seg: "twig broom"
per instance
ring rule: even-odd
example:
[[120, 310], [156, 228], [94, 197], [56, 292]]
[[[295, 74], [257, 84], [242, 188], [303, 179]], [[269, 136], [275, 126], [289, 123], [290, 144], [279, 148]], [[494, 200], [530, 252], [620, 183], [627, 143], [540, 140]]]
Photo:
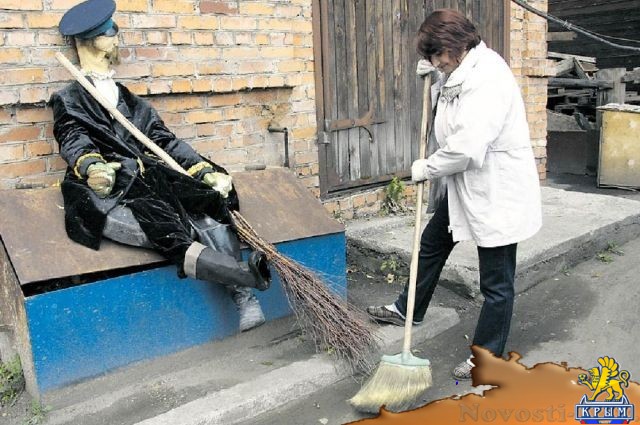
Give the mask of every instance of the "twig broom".
[[[405, 321], [403, 350], [400, 354], [383, 356], [377, 370], [354, 397], [348, 401], [358, 410], [364, 412], [377, 413], [384, 405], [387, 410], [397, 412], [409, 409], [418, 399], [423, 392], [432, 385], [431, 367], [429, 360], [416, 357], [411, 352], [411, 335], [415, 302], [418, 259], [420, 243], [422, 207], [424, 183], [420, 181], [417, 185], [417, 192], [413, 246], [411, 259], [407, 309]], [[423, 105], [420, 140], [419, 158], [425, 158], [428, 138], [429, 122], [431, 111], [431, 78], [428, 74], [424, 80]]]
[[[339, 358], [346, 360], [353, 370], [369, 372], [374, 368], [373, 354], [377, 349], [377, 340], [365, 314], [332, 292], [317, 275], [303, 266], [279, 253], [274, 246], [261, 238], [238, 212], [233, 212], [234, 223], [241, 238], [254, 249], [264, 252], [279, 275], [288, 300], [302, 328], [312, 337], [317, 349], [325, 349]], [[62, 53], [58, 52], [55, 57], [93, 97], [121, 124], [139, 141], [165, 162], [171, 168], [186, 175], [189, 175], [176, 161], [134, 126], [115, 108], [110, 104], [84, 76]]]

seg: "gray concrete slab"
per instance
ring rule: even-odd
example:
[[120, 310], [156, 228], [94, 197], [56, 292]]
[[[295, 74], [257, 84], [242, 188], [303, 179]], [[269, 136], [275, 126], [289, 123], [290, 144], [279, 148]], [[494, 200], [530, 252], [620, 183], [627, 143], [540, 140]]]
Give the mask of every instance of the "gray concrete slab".
[[[542, 187], [543, 227], [534, 237], [520, 243], [518, 247], [516, 291], [520, 293], [552, 275], [585, 259], [607, 248], [610, 243], [620, 245], [640, 235], [640, 201], [598, 194], [574, 192], [548, 187]], [[355, 220], [346, 224], [347, 236], [355, 261], [374, 271], [379, 271], [381, 263], [394, 255], [401, 265], [401, 271], [408, 275], [407, 266], [410, 260], [413, 233], [414, 217], [409, 215]], [[479, 295], [478, 272], [478, 258], [475, 243], [466, 240], [455, 247], [442, 273], [443, 284], [453, 290], [464, 295], [475, 297]], [[429, 216], [424, 216], [423, 227], [428, 222]]]

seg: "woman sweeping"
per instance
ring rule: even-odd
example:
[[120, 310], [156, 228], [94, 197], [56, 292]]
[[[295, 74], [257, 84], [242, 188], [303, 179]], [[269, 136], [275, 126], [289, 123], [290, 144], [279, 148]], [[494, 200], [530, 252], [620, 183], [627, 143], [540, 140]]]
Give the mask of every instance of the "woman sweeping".
[[[539, 181], [529, 135], [524, 104], [518, 85], [509, 67], [501, 57], [483, 43], [475, 27], [464, 15], [454, 10], [445, 9], [435, 11], [421, 24], [417, 37], [417, 51], [423, 57], [418, 66], [418, 75], [432, 74], [435, 112], [433, 133], [430, 138], [429, 158], [416, 160], [412, 166], [412, 181], [431, 180], [429, 208], [435, 212], [421, 236], [417, 279], [414, 324], [421, 324], [446, 261], [457, 241], [475, 240], [479, 257], [480, 286], [484, 299], [472, 344], [486, 348], [499, 357], [503, 354], [509, 332], [513, 306], [517, 243], [534, 235], [541, 228], [541, 210]], [[378, 321], [403, 326], [407, 305], [407, 287], [397, 300], [390, 305], [369, 307], [366, 311]], [[473, 365], [470, 357], [453, 369], [453, 375], [458, 379], [470, 379]]]

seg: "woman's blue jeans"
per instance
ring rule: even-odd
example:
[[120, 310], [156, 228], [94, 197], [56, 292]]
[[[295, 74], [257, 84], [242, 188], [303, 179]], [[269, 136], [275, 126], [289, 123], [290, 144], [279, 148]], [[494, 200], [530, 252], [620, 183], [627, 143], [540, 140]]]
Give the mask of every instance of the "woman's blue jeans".
[[[491, 351], [499, 357], [503, 354], [509, 333], [513, 307], [517, 243], [505, 246], [488, 248], [478, 247], [480, 280], [480, 288], [484, 301], [474, 335], [473, 344], [481, 346]], [[416, 298], [414, 314], [414, 320], [422, 320], [426, 312], [446, 261], [455, 244], [448, 229], [449, 219], [447, 199], [445, 197], [422, 233], [421, 238], [416, 289]], [[406, 312], [408, 289], [408, 284], [395, 303], [396, 307], [404, 316]]]

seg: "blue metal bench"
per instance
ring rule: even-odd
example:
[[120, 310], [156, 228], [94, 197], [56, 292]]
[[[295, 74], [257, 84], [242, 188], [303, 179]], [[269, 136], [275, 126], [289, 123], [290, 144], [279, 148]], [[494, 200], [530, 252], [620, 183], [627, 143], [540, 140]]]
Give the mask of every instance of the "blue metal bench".
[[[0, 200], [0, 234], [2, 238], [0, 294], [0, 324], [12, 330], [13, 343], [21, 358], [29, 392], [35, 396], [109, 371], [133, 362], [162, 356], [237, 333], [238, 316], [234, 304], [222, 288], [217, 285], [191, 279], [178, 279], [175, 268], [153, 251], [125, 246], [105, 240], [99, 252], [69, 241], [64, 230], [62, 200], [59, 189], [3, 191]], [[336, 292], [346, 297], [346, 247], [344, 226], [328, 217], [325, 209], [287, 168], [233, 174], [241, 202], [241, 212], [263, 238], [275, 244], [281, 252], [320, 273]], [[268, 291], [257, 293], [268, 321], [292, 314], [277, 277]]]

